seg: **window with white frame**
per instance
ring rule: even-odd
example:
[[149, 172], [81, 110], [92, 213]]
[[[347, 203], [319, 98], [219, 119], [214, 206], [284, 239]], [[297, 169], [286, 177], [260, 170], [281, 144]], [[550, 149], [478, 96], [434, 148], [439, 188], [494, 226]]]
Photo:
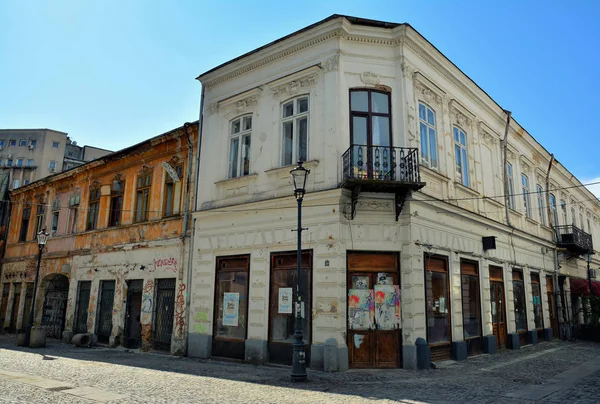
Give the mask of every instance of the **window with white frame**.
[[515, 200], [514, 183], [513, 168], [511, 163], [507, 161], [506, 166], [506, 170], [507, 192], [507, 201], [509, 209], [515, 209]]
[[563, 218], [563, 225], [567, 225], [568, 224], [567, 213], [566, 202], [563, 200], [562, 199], [560, 203], [561, 207], [561, 210]]
[[558, 221], [557, 210], [556, 199], [554, 194], [549, 194], [550, 208], [550, 222], [555, 227], [559, 225]]
[[583, 215], [580, 211], [579, 216], [579, 221], [582, 231], [584, 228], [584, 224], [585, 224]]
[[421, 159], [423, 164], [431, 168], [437, 168], [438, 164], [437, 159], [436, 121], [435, 112], [428, 106], [422, 103], [419, 103], [419, 125], [420, 137]]
[[527, 218], [532, 218], [532, 211], [530, 202], [529, 187], [529, 180], [527, 176], [528, 175], [523, 174], [521, 175], [522, 183], [522, 188], [523, 200], [525, 212]]
[[291, 165], [299, 161], [308, 161], [308, 137], [309, 101], [308, 96], [302, 96], [297, 98], [287, 101], [282, 104], [282, 166]]
[[50, 161], [49, 164], [49, 170], [54, 171], [56, 168], [56, 161]]
[[458, 178], [459, 182], [468, 187], [469, 185], [468, 163], [467, 144], [467, 138], [465, 132], [461, 129], [455, 126], [453, 129], [454, 136], [455, 152], [455, 161], [457, 180]]
[[235, 119], [231, 122], [230, 131], [229, 171], [228, 175], [230, 179], [243, 176], [250, 174], [250, 158], [251, 144], [252, 122], [252, 115], [246, 115]]
[[15, 189], [19, 187], [20, 185], [20, 180], [18, 179], [14, 179], [13, 182], [13, 189]]
[[545, 225], [546, 224], [545, 217], [543, 195], [543, 188], [539, 185], [538, 184], [536, 188], [537, 198], [537, 207], [539, 216], [539, 220], [541, 224]]
[[24, 159], [22, 158], [18, 158], [17, 161], [16, 166], [19, 167], [23, 166]]

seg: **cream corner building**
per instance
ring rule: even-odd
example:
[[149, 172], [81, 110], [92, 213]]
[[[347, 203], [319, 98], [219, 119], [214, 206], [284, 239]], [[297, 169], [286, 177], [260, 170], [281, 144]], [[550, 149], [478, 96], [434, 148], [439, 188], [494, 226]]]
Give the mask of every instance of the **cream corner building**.
[[[297, 209], [289, 174], [298, 159], [310, 170], [303, 208], [303, 288], [310, 310], [304, 310], [305, 338], [311, 368], [327, 366], [326, 342], [337, 346], [336, 370], [354, 367], [417, 367], [417, 339], [426, 340], [434, 360], [445, 358], [463, 359], [468, 355], [527, 344], [558, 336], [560, 324], [572, 321], [571, 279], [587, 279], [585, 254], [593, 252], [592, 241], [600, 238], [600, 203], [561, 165], [554, 161], [547, 179], [551, 155], [513, 119], [509, 120], [506, 150], [503, 146], [507, 117], [502, 108], [411, 26], [335, 15], [199, 75], [203, 88], [200, 127], [198, 203], [194, 214], [193, 259], [188, 354], [196, 357], [227, 356], [254, 362], [291, 363], [292, 314], [283, 299], [295, 283]], [[564, 298], [558, 314], [555, 297]], [[484, 250], [483, 239], [496, 245]], [[388, 293], [383, 304], [376, 292]], [[600, 261], [592, 257], [591, 266], [598, 268]], [[504, 166], [507, 172], [505, 193]]]

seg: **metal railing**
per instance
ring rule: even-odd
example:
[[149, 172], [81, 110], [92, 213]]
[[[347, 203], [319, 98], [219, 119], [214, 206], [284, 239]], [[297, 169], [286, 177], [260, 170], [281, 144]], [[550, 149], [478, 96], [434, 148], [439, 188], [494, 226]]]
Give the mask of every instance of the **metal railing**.
[[344, 181], [349, 179], [391, 181], [410, 183], [420, 183], [420, 177], [418, 149], [414, 148], [383, 146], [353, 145], [342, 155]]
[[561, 226], [556, 226], [555, 228], [557, 239], [557, 244], [567, 247], [571, 246], [581, 250], [592, 252], [593, 250], [592, 236], [575, 226], [571, 225], [563, 225]]

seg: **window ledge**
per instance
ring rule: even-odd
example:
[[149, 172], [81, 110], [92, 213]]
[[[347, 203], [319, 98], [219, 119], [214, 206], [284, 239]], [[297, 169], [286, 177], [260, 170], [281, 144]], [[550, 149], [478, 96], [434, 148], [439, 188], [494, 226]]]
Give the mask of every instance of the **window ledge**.
[[214, 183], [215, 185], [220, 186], [231, 185], [235, 186], [244, 185], [248, 184], [251, 180], [258, 178], [258, 174], [250, 174], [244, 176], [227, 179], [215, 182]]
[[[280, 167], [270, 169], [263, 171], [267, 174], [270, 175], [274, 175], [289, 174], [290, 170], [296, 167], [298, 165], [294, 164], [291, 164], [293, 165], [288, 165]], [[319, 160], [310, 160], [302, 163], [304, 167], [309, 169], [313, 169], [318, 166], [319, 162]]]
[[447, 182], [449, 182], [450, 178], [442, 174], [438, 171], [438, 169], [431, 168], [425, 165], [421, 164], [420, 167], [422, 170], [421, 174], [426, 173], [426, 175], [431, 175], [437, 179]]
[[470, 195], [475, 197], [480, 195], [478, 192], [471, 188], [466, 186], [461, 183], [457, 182], [455, 182], [455, 187], [462, 191], [463, 191]]
[[537, 226], [539, 223], [535, 220], [531, 218], [526, 216], [527, 223], [528, 221], [529, 223]]
[[513, 209], [509, 207], [509, 212], [513, 215], [520, 217], [523, 217], [524, 215], [524, 214]]

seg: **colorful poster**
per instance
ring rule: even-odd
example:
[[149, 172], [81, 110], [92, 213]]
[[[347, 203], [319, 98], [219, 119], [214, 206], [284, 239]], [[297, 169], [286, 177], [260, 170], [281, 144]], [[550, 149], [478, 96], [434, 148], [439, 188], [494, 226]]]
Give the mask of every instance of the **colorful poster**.
[[391, 330], [400, 328], [400, 322], [401, 318], [400, 309], [400, 290], [398, 285], [375, 285], [374, 288], [375, 314], [375, 321], [377, 325], [377, 329], [384, 330]]
[[292, 310], [293, 290], [292, 288], [279, 288], [278, 313], [283, 314], [292, 314]]
[[374, 312], [375, 308], [373, 300], [373, 289], [350, 289], [348, 298], [349, 312], [348, 314], [349, 328], [355, 330], [366, 330], [374, 328]]
[[239, 293], [224, 293], [223, 306], [223, 326], [238, 326], [239, 302]]

